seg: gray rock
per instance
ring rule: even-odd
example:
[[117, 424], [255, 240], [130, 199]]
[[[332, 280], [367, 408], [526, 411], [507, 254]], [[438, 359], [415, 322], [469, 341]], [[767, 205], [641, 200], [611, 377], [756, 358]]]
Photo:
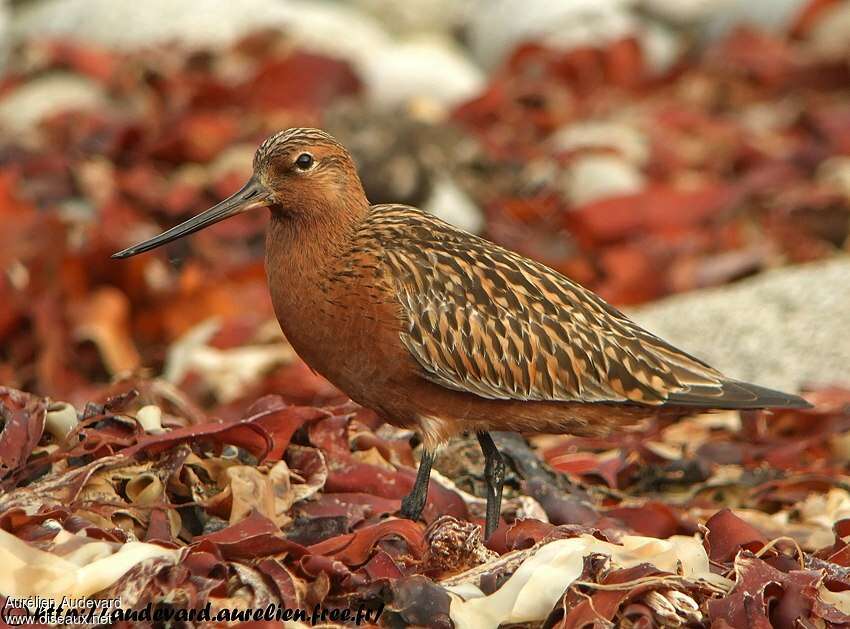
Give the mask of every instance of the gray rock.
[[638, 323], [682, 349], [702, 359], [732, 377], [791, 392], [805, 385], [850, 384], [850, 257], [842, 256], [828, 261], [780, 269], [728, 286], [680, 295], [632, 311], [628, 314]]

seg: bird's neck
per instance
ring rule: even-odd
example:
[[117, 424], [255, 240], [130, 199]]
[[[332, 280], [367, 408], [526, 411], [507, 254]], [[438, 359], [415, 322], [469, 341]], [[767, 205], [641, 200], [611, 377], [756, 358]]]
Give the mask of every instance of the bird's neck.
[[314, 208], [302, 212], [273, 209], [266, 241], [266, 259], [268, 270], [278, 269], [283, 272], [299, 272], [301, 276], [312, 276], [323, 271], [350, 247], [352, 239], [358, 227], [369, 211], [369, 204], [365, 200], [361, 202], [351, 202], [341, 207], [327, 208]]
[[333, 291], [338, 283], [334, 281], [341, 264], [351, 249], [354, 236], [361, 222], [370, 211], [365, 199], [363, 204], [353, 204], [349, 207], [328, 209], [316, 208], [304, 213], [273, 212], [266, 241], [266, 270], [276, 315], [285, 333], [295, 345], [299, 337], [312, 338], [328, 315], [327, 310]]

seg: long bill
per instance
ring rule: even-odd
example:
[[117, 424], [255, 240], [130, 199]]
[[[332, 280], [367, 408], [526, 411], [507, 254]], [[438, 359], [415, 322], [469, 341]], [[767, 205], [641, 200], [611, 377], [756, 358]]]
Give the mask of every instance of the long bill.
[[113, 254], [111, 258], [127, 258], [150, 250], [200, 230], [237, 214], [253, 209], [267, 206], [269, 201], [269, 194], [263, 186], [252, 177], [239, 191], [211, 208], [176, 226], [171, 228], [159, 235]]

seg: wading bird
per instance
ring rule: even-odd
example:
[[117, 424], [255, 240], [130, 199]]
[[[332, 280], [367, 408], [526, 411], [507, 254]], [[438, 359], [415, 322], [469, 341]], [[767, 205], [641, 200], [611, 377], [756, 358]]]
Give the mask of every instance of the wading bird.
[[137, 255], [245, 211], [267, 207], [272, 214], [266, 242], [266, 272], [276, 315], [290, 343], [305, 362], [357, 402], [375, 411], [390, 424], [414, 429], [421, 437], [423, 451], [414, 487], [402, 503], [402, 515], [417, 520], [425, 506], [432, 463], [438, 446], [462, 432], [475, 432], [485, 457], [487, 496], [485, 536], [489, 537], [498, 523], [505, 464], [488, 430], [602, 435], [660, 412], [684, 415], [697, 409], [803, 408], [810, 404], [796, 396], [726, 378], [720, 372], [639, 327], [601, 298], [552, 269], [450, 225], [412, 206], [369, 204], [349, 152], [331, 136], [317, 129], [295, 128], [275, 134], [263, 142], [254, 156], [253, 174], [244, 187], [228, 199], [156, 237], [114, 254], [120, 258]]

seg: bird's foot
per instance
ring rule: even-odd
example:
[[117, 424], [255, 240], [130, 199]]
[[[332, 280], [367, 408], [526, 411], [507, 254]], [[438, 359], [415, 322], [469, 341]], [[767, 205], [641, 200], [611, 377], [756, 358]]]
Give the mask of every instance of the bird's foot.
[[423, 494], [417, 495], [415, 487], [414, 490], [403, 499], [401, 504], [400, 515], [405, 518], [415, 521], [419, 519], [426, 503], [427, 495]]
[[505, 463], [503, 457], [496, 447], [489, 433], [480, 431], [477, 435], [485, 460], [484, 474], [487, 484], [486, 520], [484, 532], [484, 540], [488, 539], [497, 528], [500, 516], [501, 504], [505, 473]]
[[415, 521], [419, 519], [426, 504], [428, 492], [431, 469], [435, 455], [425, 450], [422, 455], [416, 479], [410, 493], [402, 500], [400, 512], [401, 516]]

